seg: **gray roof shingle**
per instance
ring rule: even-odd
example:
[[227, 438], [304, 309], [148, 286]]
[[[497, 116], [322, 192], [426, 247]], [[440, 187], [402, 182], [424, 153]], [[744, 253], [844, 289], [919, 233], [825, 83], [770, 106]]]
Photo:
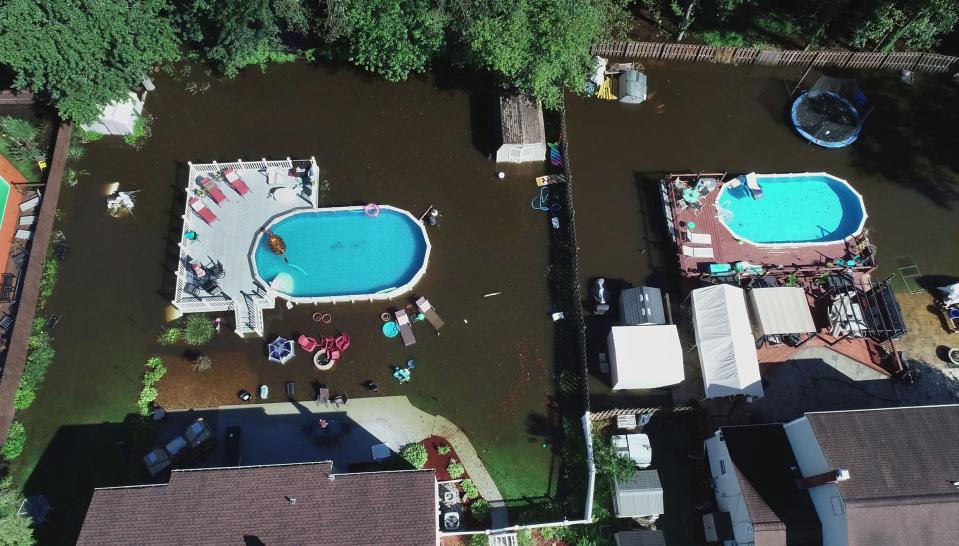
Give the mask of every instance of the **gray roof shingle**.
[[806, 414], [829, 467], [849, 469], [850, 479], [837, 484], [846, 507], [847, 537], [850, 546], [889, 546], [905, 544], [944, 545], [959, 545], [959, 490], [952, 483], [959, 480], [959, 405], [813, 413]]
[[797, 487], [796, 480], [799, 476], [796, 470], [797, 462], [782, 425], [776, 424], [725, 427], [721, 429], [753, 526], [756, 546], [819, 545], [823, 542], [820, 522], [808, 492]]
[[144, 544], [183, 545], [242, 545], [252, 543], [269, 545], [325, 545], [414, 546], [435, 545], [437, 541], [437, 522], [435, 498], [435, 476], [432, 470], [344, 474], [331, 474], [332, 463], [303, 464], [174, 471], [167, 485], [99, 489], [95, 491], [78, 540], [79, 546]]

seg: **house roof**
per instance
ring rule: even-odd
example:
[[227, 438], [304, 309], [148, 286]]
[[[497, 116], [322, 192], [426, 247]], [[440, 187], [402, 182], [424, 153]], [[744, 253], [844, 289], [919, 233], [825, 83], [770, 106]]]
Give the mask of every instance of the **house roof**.
[[753, 526], [756, 545], [782, 546], [803, 545], [820, 545], [822, 541], [821, 525], [808, 492], [797, 487], [797, 463], [782, 425], [777, 424], [722, 427], [722, 435], [730, 456]]
[[190, 545], [296, 544], [403, 546], [435, 544], [437, 540], [435, 476], [432, 470], [343, 474], [331, 474], [332, 462], [174, 471], [168, 484], [95, 490], [77, 545], [117, 545], [140, 544]]
[[849, 545], [889, 546], [903, 544], [959, 544], [959, 489], [952, 484], [959, 479], [959, 457], [955, 454], [959, 441], [959, 405], [814, 413], [806, 414], [829, 468], [849, 470], [850, 479], [837, 484], [846, 507], [847, 535]]
[[545, 143], [545, 132], [543, 114], [542, 110], [538, 102], [524, 95], [500, 96], [500, 107], [502, 138], [503, 144], [530, 144]]

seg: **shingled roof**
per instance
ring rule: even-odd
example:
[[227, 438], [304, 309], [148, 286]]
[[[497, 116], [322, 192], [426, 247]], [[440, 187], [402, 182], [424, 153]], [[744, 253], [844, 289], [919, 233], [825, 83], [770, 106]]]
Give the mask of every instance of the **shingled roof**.
[[545, 143], [545, 133], [543, 113], [539, 103], [526, 96], [520, 95], [500, 96], [500, 105], [502, 140], [503, 144], [530, 144]]
[[796, 460], [782, 425], [777, 424], [725, 427], [721, 429], [753, 526], [756, 546], [817, 546], [822, 544], [822, 534], [820, 522], [808, 492], [797, 487], [795, 480], [799, 477]]
[[837, 484], [845, 505], [848, 545], [853, 546], [889, 546], [905, 544], [959, 545], [959, 489], [953, 483], [959, 480], [959, 405], [814, 413], [806, 414], [829, 468], [849, 469], [850, 479]]
[[204, 545], [284, 544], [317, 545], [421, 546], [437, 544], [435, 475], [432, 470], [343, 474], [332, 474], [332, 462], [301, 464], [174, 471], [167, 485], [99, 489], [95, 491], [77, 545], [129, 545], [133, 544]]

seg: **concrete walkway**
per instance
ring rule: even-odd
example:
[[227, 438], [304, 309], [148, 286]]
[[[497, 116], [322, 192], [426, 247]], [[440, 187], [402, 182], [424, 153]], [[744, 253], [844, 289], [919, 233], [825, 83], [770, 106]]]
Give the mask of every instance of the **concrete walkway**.
[[[220, 407], [216, 411], [217, 436], [222, 439], [226, 427], [236, 425], [243, 426], [242, 464], [272, 464], [332, 459], [337, 471], [344, 472], [349, 464], [371, 462], [370, 446], [376, 443], [386, 443], [396, 451], [407, 443], [418, 442], [432, 435], [444, 437], [455, 450], [481, 495], [492, 504], [491, 517], [493, 529], [508, 527], [507, 510], [502, 505], [502, 496], [466, 435], [454, 424], [444, 417], [427, 413], [413, 406], [405, 395], [353, 399], [340, 408], [318, 405], [312, 402], [252, 404]], [[312, 440], [304, 436], [300, 430], [303, 423], [319, 415], [330, 418], [347, 417], [354, 422], [354, 429], [337, 447], [317, 448]]]

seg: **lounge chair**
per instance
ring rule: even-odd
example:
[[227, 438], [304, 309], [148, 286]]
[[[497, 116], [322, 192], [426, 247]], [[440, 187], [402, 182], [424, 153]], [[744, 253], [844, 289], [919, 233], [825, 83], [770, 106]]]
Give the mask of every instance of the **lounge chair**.
[[29, 216], [24, 216], [20, 217], [19, 226], [28, 226], [32, 225], [36, 223], [36, 216], [32, 215], [27, 215]]
[[409, 346], [415, 344], [416, 341], [414, 336], [409, 318], [404, 310], [399, 310], [395, 312], [396, 320], [405, 346]]
[[688, 242], [696, 244], [702, 244], [711, 245], [712, 243], [711, 235], [706, 233], [702, 233], [686, 231], [685, 233], [685, 237]]
[[714, 258], [714, 253], [712, 247], [692, 247], [684, 245], [682, 247], [682, 252], [684, 256], [692, 257], [697, 258], [706, 258], [710, 259]]
[[310, 353], [314, 352], [319, 344], [316, 339], [305, 335], [300, 335], [298, 339], [298, 344], [305, 352]]
[[241, 197], [248, 193], [249, 193], [249, 188], [239, 176], [233, 168], [226, 168], [222, 173], [227, 182]]
[[445, 324], [443, 320], [439, 316], [428, 300], [424, 297], [421, 297], [416, 300], [416, 304], [419, 309], [425, 316], [428, 322], [432, 325], [435, 330], [440, 330]]
[[15, 238], [27, 241], [31, 239], [33, 235], [32, 231], [20, 229], [15, 232]]
[[216, 186], [215, 182], [210, 177], [201, 177], [197, 182], [216, 204], [220, 204], [228, 200], [226, 196], [220, 188]]
[[218, 219], [215, 214], [207, 207], [203, 203], [198, 197], [192, 197], [189, 201], [190, 208], [202, 219], [208, 224], [211, 224]]
[[198, 292], [199, 288], [194, 284], [188, 282], [184, 284], [183, 293], [187, 294], [194, 297], [199, 297]]
[[38, 204], [40, 200], [40, 196], [35, 196], [23, 201], [20, 205], [20, 211], [24, 211], [32, 209]]
[[348, 401], [347, 395], [345, 393], [336, 396], [333, 400], [334, 406], [339, 407], [345, 405]]
[[762, 188], [758, 182], [757, 178], [756, 173], [750, 173], [746, 175], [745, 174], [746, 186], [751, 196], [755, 199], [762, 199], [764, 195]]

